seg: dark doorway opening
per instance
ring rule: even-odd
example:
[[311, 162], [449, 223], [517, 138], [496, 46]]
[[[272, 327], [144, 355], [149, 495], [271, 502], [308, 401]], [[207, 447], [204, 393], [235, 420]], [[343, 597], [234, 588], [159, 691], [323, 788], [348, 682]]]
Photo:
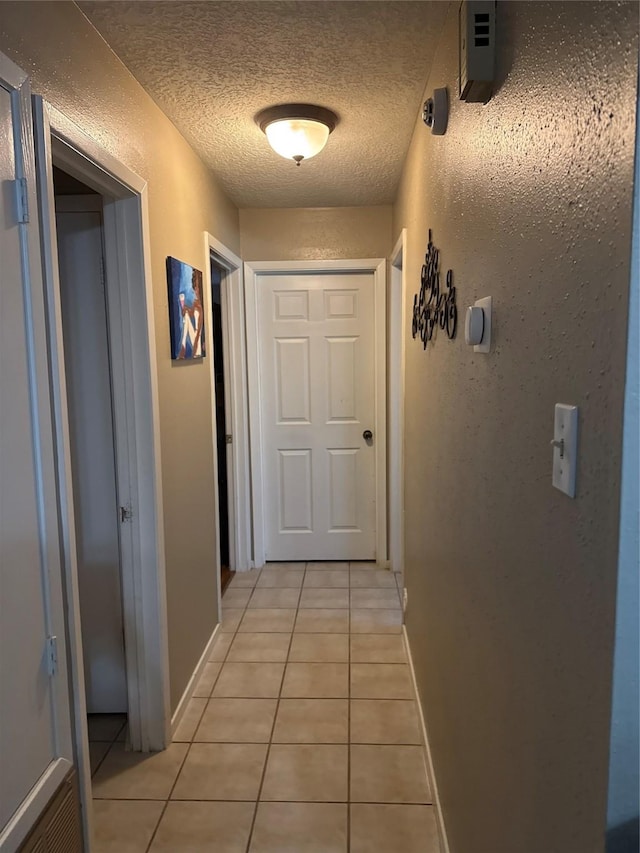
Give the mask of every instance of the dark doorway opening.
[[228, 487], [227, 444], [228, 439], [226, 421], [223, 335], [222, 308], [222, 289], [225, 271], [212, 260], [211, 265], [212, 299], [212, 344], [213, 348], [216, 406], [217, 453], [219, 508], [219, 521], [221, 576], [221, 590], [224, 591], [234, 574], [230, 569]]

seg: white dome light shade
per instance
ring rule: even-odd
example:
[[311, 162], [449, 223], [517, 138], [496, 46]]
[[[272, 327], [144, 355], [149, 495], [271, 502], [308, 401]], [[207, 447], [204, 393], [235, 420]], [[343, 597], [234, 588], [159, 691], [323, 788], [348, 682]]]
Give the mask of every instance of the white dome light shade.
[[305, 119], [283, 119], [272, 123], [266, 126], [265, 131], [269, 143], [275, 152], [285, 158], [298, 160], [311, 158], [320, 152], [326, 145], [329, 135], [329, 128], [321, 122]]
[[311, 158], [320, 152], [326, 145], [329, 135], [337, 124], [337, 116], [331, 110], [311, 104], [284, 104], [262, 110], [254, 119], [266, 135], [269, 143], [275, 152], [287, 159], [292, 159], [299, 165], [302, 160]]

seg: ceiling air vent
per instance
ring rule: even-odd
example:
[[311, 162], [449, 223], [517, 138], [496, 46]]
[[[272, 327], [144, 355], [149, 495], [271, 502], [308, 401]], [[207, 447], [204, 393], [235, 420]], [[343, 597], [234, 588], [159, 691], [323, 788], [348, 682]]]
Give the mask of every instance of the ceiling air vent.
[[486, 103], [491, 98], [494, 78], [495, 54], [495, 0], [463, 0], [459, 12], [459, 98], [467, 102]]

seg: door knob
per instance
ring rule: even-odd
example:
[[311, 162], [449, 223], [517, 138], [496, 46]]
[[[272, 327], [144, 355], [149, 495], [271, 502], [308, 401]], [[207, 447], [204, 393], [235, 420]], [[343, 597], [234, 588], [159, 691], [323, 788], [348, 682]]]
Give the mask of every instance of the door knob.
[[373, 437], [373, 434], [371, 430], [368, 429], [363, 432], [363, 438], [367, 441], [371, 441]]

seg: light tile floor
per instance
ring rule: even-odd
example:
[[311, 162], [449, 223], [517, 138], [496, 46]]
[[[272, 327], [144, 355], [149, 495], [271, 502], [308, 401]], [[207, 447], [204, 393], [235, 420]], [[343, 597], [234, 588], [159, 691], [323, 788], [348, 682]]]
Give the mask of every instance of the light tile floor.
[[363, 853], [441, 853], [427, 775], [414, 693], [401, 632], [402, 613], [393, 574], [366, 563], [271, 564], [263, 570], [236, 574], [224, 596], [221, 632], [170, 748], [160, 754], [142, 755], [125, 751], [122, 720], [95, 720], [91, 734], [95, 832], [94, 853]]

